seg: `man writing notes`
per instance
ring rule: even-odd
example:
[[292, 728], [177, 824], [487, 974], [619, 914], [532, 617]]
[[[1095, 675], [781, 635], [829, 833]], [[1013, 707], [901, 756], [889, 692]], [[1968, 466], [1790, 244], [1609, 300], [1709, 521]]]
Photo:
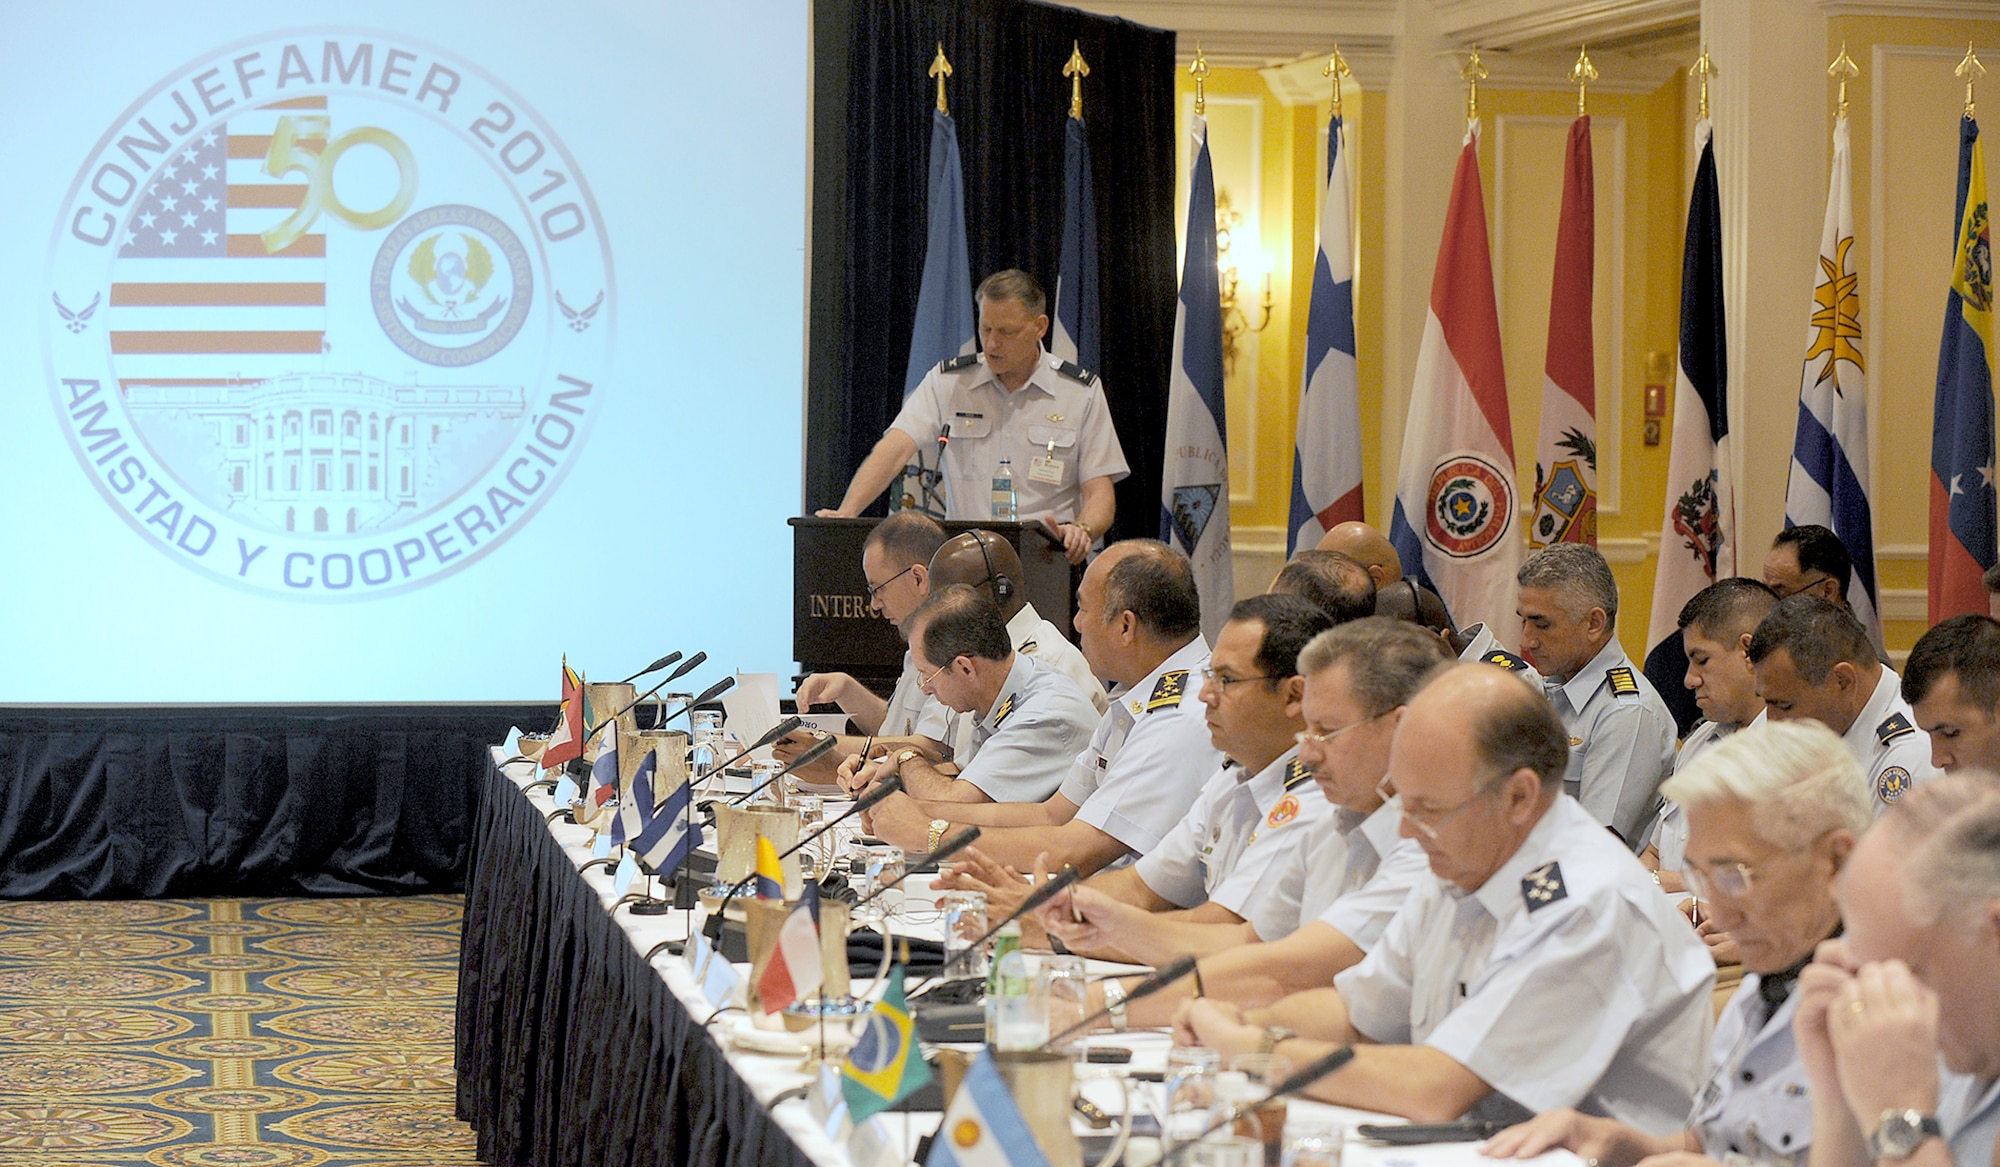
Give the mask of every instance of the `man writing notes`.
[[1044, 291], [1028, 273], [1011, 269], [990, 275], [978, 288], [980, 353], [944, 360], [909, 394], [900, 413], [854, 475], [838, 508], [819, 510], [819, 517], [857, 517], [920, 451], [938, 450], [947, 484], [947, 519], [990, 519], [991, 480], [1002, 458], [1010, 460], [1021, 521], [1047, 516], [1058, 521], [1069, 561], [1081, 564], [1095, 541], [1109, 528], [1115, 513], [1113, 484], [1130, 474], [1097, 375], [1046, 353], [1040, 345], [1049, 327]]

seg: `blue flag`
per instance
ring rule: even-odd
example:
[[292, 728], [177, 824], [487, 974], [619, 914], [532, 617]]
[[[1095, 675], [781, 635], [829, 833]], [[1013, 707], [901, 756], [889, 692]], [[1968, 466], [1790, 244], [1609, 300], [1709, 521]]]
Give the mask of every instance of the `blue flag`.
[[1929, 619], [1933, 625], [1955, 614], [1987, 611], [1989, 600], [1980, 578], [1996, 561], [1995, 437], [1992, 394], [1994, 358], [1993, 287], [1987, 189], [1977, 123], [1971, 116], [1962, 118], [1955, 202], [1953, 263], [1936, 377], [1929, 518]]
[[677, 786], [657, 808], [653, 810], [652, 782], [656, 772], [648, 769], [646, 773], [646, 792], [644, 797], [639, 796], [637, 776], [634, 785], [634, 800], [639, 806], [644, 826], [632, 837], [630, 845], [653, 871], [663, 873], [678, 867], [690, 852], [702, 843], [703, 835], [700, 817], [690, 814], [691, 791], [684, 773]]
[[903, 391], [905, 398], [939, 362], [973, 351], [976, 323], [967, 246], [961, 166], [953, 121], [946, 112], [933, 111], [928, 188], [928, 230], [925, 257]]
[[1000, 1075], [990, 1050], [980, 1050], [941, 1121], [925, 1167], [1048, 1167], [1049, 1159], [1043, 1154], [1004, 1078]]
[[1342, 118], [1336, 113], [1328, 128], [1326, 180], [1319, 211], [1319, 240], [1308, 317], [1287, 537], [1287, 556], [1316, 545], [1321, 536], [1340, 522], [1364, 520], [1363, 462], [1353, 301], [1352, 193]]
[[1079, 115], [1067, 118], [1064, 181], [1064, 215], [1051, 352], [1056, 356], [1092, 371], [1100, 369], [1101, 343], [1098, 289], [1098, 257], [1092, 174], [1085, 122]]

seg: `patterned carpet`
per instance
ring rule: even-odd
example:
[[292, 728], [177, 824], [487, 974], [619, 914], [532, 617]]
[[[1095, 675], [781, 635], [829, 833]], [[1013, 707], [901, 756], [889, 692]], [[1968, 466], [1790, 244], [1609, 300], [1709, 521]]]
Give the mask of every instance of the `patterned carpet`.
[[99, 1167], [146, 1163], [162, 1167], [409, 1167], [477, 1163], [470, 1130], [453, 1116], [453, 1026], [461, 901], [456, 896], [393, 899], [80, 902], [0, 902], [0, 1163], [12, 1167]]

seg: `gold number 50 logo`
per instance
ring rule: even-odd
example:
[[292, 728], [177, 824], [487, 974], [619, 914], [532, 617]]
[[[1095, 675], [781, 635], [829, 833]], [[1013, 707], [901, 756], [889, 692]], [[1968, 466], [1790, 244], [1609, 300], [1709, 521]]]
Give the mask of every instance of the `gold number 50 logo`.
[[[262, 168], [269, 176], [282, 178], [293, 173], [304, 173], [309, 181], [299, 210], [261, 235], [268, 253], [280, 252], [303, 236], [324, 211], [360, 230], [377, 230], [394, 222], [409, 209], [417, 189], [417, 168], [413, 152], [399, 137], [378, 127], [361, 127], [326, 142], [324, 149], [312, 149], [307, 139], [326, 140], [331, 130], [330, 119], [323, 114], [280, 117]], [[396, 164], [399, 182], [395, 194], [384, 206], [372, 211], [357, 211], [342, 204], [335, 190], [333, 175], [346, 150], [364, 143], [384, 150]]]

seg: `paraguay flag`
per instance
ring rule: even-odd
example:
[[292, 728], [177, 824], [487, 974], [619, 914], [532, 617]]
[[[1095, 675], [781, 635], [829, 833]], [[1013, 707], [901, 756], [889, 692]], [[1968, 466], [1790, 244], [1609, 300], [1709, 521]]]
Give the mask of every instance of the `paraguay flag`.
[[1203, 633], [1213, 642], [1235, 601], [1231, 550], [1222, 332], [1213, 175], [1204, 116], [1192, 118], [1192, 165], [1182, 278], [1175, 319], [1162, 488], [1161, 538], [1190, 556], [1201, 603]]
[[942, 1119], [931, 1148], [925, 1167], [1048, 1167], [1049, 1162], [1038, 1145], [1004, 1079], [1000, 1075], [990, 1049], [981, 1048]]
[[1929, 618], [1932, 625], [1958, 613], [1987, 613], [1990, 601], [1982, 586], [1982, 574], [1996, 563], [1996, 527], [1992, 385], [1994, 377], [1993, 287], [1986, 183], [1977, 122], [1970, 116], [1962, 118], [1956, 190], [1955, 247], [1936, 381], [1929, 516]]
[[1337, 523], [1364, 519], [1363, 471], [1353, 299], [1352, 193], [1342, 116], [1334, 114], [1328, 127], [1326, 180], [1319, 211], [1319, 242], [1307, 323], [1304, 370], [1299, 409], [1288, 530], [1287, 556], [1313, 545]]
[[655, 808], [653, 786], [657, 773], [654, 754], [641, 761], [633, 786], [633, 814], [641, 824], [637, 832], [629, 832], [631, 847], [649, 869], [657, 873], [664, 873], [679, 867], [689, 853], [704, 841], [700, 818], [690, 814], [691, 792], [686, 773], [682, 773], [674, 790]]
[[820, 906], [817, 881], [806, 879], [800, 899], [780, 927], [776, 942], [756, 980], [762, 1011], [767, 1015], [780, 1012], [816, 991], [823, 982], [819, 927]]
[[756, 840], [754, 878], [755, 899], [781, 901], [784, 897], [782, 868], [774, 846], [768, 838], [759, 833]]
[[965, 223], [961, 165], [954, 123], [946, 111], [933, 110], [929, 166], [927, 213], [928, 230], [925, 256], [903, 390], [905, 398], [940, 361], [973, 351], [976, 328]]
[[1478, 159], [1479, 122], [1468, 124], [1451, 192], [1403, 439], [1398, 490], [1390, 534], [1406, 574], [1442, 597], [1457, 627], [1482, 621], [1490, 631], [1514, 626], [1521, 540], [1514, 526], [1517, 505], [1514, 452]]
[[1665, 509], [1650, 619], [1644, 672], [1673, 713], [1684, 735], [1700, 714], [1683, 682], [1688, 664], [1678, 626], [1679, 611], [1699, 590], [1736, 573], [1735, 508], [1728, 453], [1727, 368], [1719, 191], [1712, 141], [1712, 123], [1704, 119], [1695, 126], [1699, 159], [1691, 197], [1684, 246], [1678, 368]]
[[1558, 224], [1545, 361], [1545, 380], [1538, 442], [1534, 511], [1528, 536], [1531, 549], [1565, 541], [1596, 545], [1596, 444], [1594, 414], [1593, 282], [1594, 278], [1594, 179], [1589, 117], [1583, 114], [1573, 120], [1567, 140], [1563, 193]]
[[905, 966], [898, 962], [891, 970], [885, 992], [863, 1024], [859, 1038], [842, 1067], [842, 1091], [852, 1120], [857, 1126], [904, 1098], [930, 1081], [930, 1068], [918, 1049], [911, 1016], [904, 993]]
[[561, 702], [557, 729], [540, 757], [540, 763], [543, 769], [553, 769], [581, 756], [583, 747], [584, 728], [588, 721], [588, 711], [581, 678], [568, 666], [565, 658], [562, 668]]
[[1066, 120], [1063, 229], [1055, 301], [1056, 312], [1051, 343], [1052, 354], [1088, 370], [1100, 369], [1101, 349], [1097, 241], [1092, 174], [1086, 128], [1079, 109]]
[[1829, 194], [1819, 252], [1785, 510], [1786, 528], [1814, 523], [1832, 529], [1845, 546], [1854, 564], [1847, 588], [1849, 604], [1878, 647], [1882, 647], [1869, 497], [1867, 391], [1864, 357], [1861, 348], [1859, 280], [1853, 262], [1854, 235], [1850, 199], [1849, 125], [1844, 114], [1835, 121]]

